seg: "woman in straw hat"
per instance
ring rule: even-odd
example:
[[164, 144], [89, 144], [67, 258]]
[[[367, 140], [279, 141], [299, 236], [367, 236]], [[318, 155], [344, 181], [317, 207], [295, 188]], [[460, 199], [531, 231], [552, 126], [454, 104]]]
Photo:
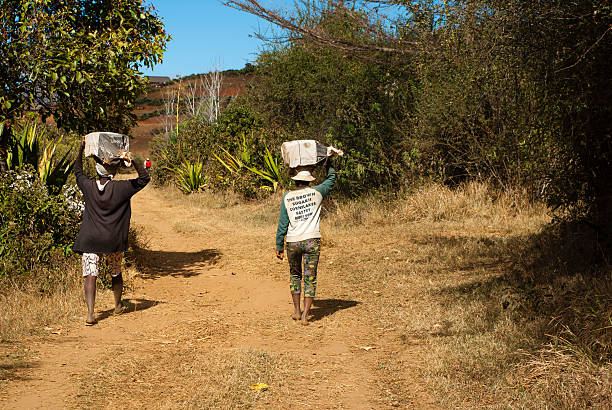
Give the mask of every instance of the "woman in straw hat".
[[[297, 167], [295, 176], [290, 177], [295, 181], [296, 189], [288, 192], [283, 196], [276, 237], [276, 256], [280, 259], [284, 259], [285, 236], [287, 247], [287, 253], [290, 269], [290, 290], [294, 306], [294, 312], [291, 317], [295, 320], [301, 320], [302, 325], [308, 325], [308, 316], [316, 292], [317, 270], [320, 252], [320, 213], [322, 201], [333, 188], [336, 177], [336, 173], [328, 158], [327, 163], [327, 176], [324, 182], [311, 188], [310, 183], [315, 180], [308, 167]], [[302, 277], [304, 284], [304, 310], [300, 309], [302, 281]]]

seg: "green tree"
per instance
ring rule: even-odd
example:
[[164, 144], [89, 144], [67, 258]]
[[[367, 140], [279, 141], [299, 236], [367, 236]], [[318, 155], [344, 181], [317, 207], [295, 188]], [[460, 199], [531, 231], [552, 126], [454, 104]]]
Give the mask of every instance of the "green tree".
[[[277, 111], [263, 110], [294, 121], [301, 126], [320, 111], [319, 124], [343, 121], [341, 115], [347, 118], [342, 99], [330, 99], [358, 60], [371, 65], [378, 74], [353, 78], [346, 96], [373, 95], [393, 84], [394, 99], [387, 105], [375, 98], [351, 99], [360, 115], [355, 115], [368, 129], [359, 145], [372, 144], [377, 134], [386, 146], [400, 147], [403, 154], [389, 159], [373, 154], [368, 169], [375, 165], [400, 167], [420, 162], [416, 168], [435, 173], [448, 182], [476, 178], [493, 180], [506, 189], [527, 188], [536, 196], [544, 198], [552, 208], [567, 211], [564, 215], [595, 220], [600, 227], [612, 230], [612, 119], [612, 78], [609, 65], [612, 60], [612, 7], [608, 0], [445, 0], [354, 0], [298, 0], [293, 14], [264, 7], [261, 0], [228, 0], [227, 5], [262, 17], [282, 28], [281, 35], [271, 43], [275, 48], [260, 58], [261, 74], [267, 77], [270, 98], [263, 106], [276, 107]], [[324, 72], [330, 61], [320, 57], [325, 53], [336, 53], [335, 75], [317, 78], [321, 89], [311, 88], [309, 78]], [[386, 117], [374, 122], [363, 121], [365, 108], [374, 101]], [[306, 57], [302, 66], [288, 67], [287, 60], [298, 61], [297, 45]], [[269, 68], [275, 64], [285, 69], [284, 78]], [[387, 81], [380, 80], [380, 73], [389, 73]], [[319, 56], [318, 63], [308, 61], [313, 56]], [[357, 145], [344, 147], [348, 153]], [[334, 82], [330, 88], [325, 80]]]
[[[52, 116], [60, 128], [75, 130], [81, 133], [103, 128], [126, 132], [135, 122], [132, 106], [137, 96], [145, 90], [146, 82], [139, 71], [142, 66], [151, 67], [160, 61], [169, 38], [153, 7], [145, 5], [143, 0], [5, 0], [0, 5], [0, 123], [5, 124], [5, 134], [11, 132], [11, 124], [27, 111], [37, 111], [43, 119]], [[7, 135], [3, 135], [0, 150], [6, 145]]]
[[[358, 58], [336, 47], [327, 47], [302, 40], [292, 40], [282, 46], [260, 53], [255, 76], [248, 98], [264, 116], [268, 128], [278, 130], [288, 139], [315, 139], [344, 149], [347, 154], [341, 161], [342, 178], [339, 189], [353, 196], [384, 185], [398, 185], [404, 172], [403, 163], [413, 147], [404, 143], [404, 131], [395, 125], [401, 123], [412, 103], [411, 81], [412, 75], [410, 66], [391, 61], [394, 57], [371, 49], [367, 58]], [[317, 17], [303, 9], [299, 18], [327, 33], [332, 33], [344, 43], [367, 42], [368, 31], [362, 28], [367, 22], [367, 16], [341, 7], [327, 9]]]

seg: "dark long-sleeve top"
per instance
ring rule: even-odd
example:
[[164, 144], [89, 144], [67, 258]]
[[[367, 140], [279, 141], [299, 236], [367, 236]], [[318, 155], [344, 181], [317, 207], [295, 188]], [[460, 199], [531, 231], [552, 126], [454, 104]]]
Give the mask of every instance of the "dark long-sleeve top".
[[74, 170], [77, 184], [83, 194], [85, 205], [82, 224], [73, 248], [76, 253], [99, 253], [103, 254], [126, 251], [128, 247], [128, 236], [131, 214], [130, 200], [132, 196], [146, 186], [150, 179], [148, 172], [136, 161], [131, 161], [139, 176], [133, 179], [117, 181], [109, 180], [102, 191], [98, 190], [97, 182], [88, 178], [83, 171], [83, 146], [74, 165]]

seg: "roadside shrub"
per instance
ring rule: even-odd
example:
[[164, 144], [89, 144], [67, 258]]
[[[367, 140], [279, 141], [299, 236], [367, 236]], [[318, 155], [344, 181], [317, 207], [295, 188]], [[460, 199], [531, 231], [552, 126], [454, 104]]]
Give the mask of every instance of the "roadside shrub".
[[16, 278], [36, 273], [53, 262], [57, 256], [67, 256], [71, 254], [71, 247], [78, 231], [79, 224], [84, 206], [80, 192], [75, 185], [66, 185], [58, 195], [50, 195], [46, 187], [36, 176], [35, 170], [29, 165], [17, 171], [10, 171], [0, 176], [0, 278]]
[[[245, 198], [256, 198], [266, 196], [270, 191], [271, 181], [247, 169], [268, 170], [268, 161], [278, 160], [280, 156], [276, 154], [267, 155], [268, 150], [278, 154], [283, 139], [279, 134], [264, 128], [262, 120], [253, 108], [238, 101], [229, 106], [221, 115], [216, 123], [211, 124], [204, 120], [195, 117], [180, 123], [172, 139], [165, 136], [156, 136], [151, 145], [151, 157], [156, 165], [151, 172], [155, 185], [167, 185], [176, 181], [177, 172], [185, 161], [193, 163], [202, 161], [203, 167], [202, 171], [206, 178], [208, 188], [214, 190], [230, 190], [239, 194]], [[230, 170], [221, 163], [217, 157], [225, 158], [228, 154], [240, 161], [241, 165], [236, 170]]]
[[[307, 48], [294, 44], [282, 48], [260, 53], [256, 70], [257, 76], [248, 96], [248, 102], [262, 112], [266, 128], [278, 130], [285, 140], [312, 139], [344, 149], [345, 156], [337, 162], [341, 165], [337, 190], [353, 196], [384, 186], [399, 186], [404, 171], [408, 168], [404, 159], [409, 157], [413, 147], [405, 143], [403, 136], [405, 132], [397, 121], [407, 115], [406, 109], [412, 102], [408, 68], [390, 66], [354, 59], [335, 51]], [[395, 81], [402, 76], [402, 83]]]

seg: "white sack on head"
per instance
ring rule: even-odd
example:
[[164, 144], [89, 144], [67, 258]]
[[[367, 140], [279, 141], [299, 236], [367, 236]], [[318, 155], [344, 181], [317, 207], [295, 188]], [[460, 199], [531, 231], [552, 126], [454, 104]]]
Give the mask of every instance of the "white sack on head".
[[281, 153], [284, 163], [291, 168], [302, 166], [316, 165], [324, 161], [327, 157], [335, 154], [338, 155], [342, 155], [342, 151], [335, 148], [326, 146], [315, 140], [295, 140], [293, 141], [284, 142], [281, 146]]
[[[121, 161], [120, 155], [124, 151], [129, 151], [129, 137], [122, 134], [110, 132], [93, 132], [85, 136], [85, 148], [84, 153], [86, 157], [95, 157], [98, 163], [119, 165]], [[124, 161], [125, 166], [130, 166], [130, 164]]]

